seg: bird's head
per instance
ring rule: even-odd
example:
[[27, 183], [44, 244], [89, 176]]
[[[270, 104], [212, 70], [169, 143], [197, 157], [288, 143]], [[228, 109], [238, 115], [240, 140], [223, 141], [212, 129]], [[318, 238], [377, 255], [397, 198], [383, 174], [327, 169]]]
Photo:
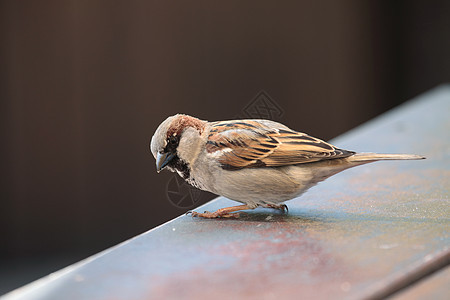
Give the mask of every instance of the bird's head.
[[159, 126], [151, 139], [150, 148], [152, 153], [156, 160], [157, 173], [167, 167], [169, 170], [174, 171], [178, 168], [175, 166], [181, 162], [188, 165], [194, 162], [202, 146], [202, 133], [204, 132], [207, 122], [187, 115], [179, 114], [167, 118]]

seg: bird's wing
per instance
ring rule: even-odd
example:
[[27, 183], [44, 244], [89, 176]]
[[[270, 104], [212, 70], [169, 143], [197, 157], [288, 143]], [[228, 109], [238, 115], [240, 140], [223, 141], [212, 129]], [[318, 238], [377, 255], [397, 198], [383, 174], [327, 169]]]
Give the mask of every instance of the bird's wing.
[[294, 131], [276, 122], [261, 120], [239, 120], [237, 121], [227, 121], [213, 122], [211, 128], [206, 146], [208, 154], [214, 156], [220, 163], [223, 169], [234, 170], [245, 168], [268, 167], [274, 167], [307, 163], [330, 159], [347, 157], [353, 155], [355, 152], [340, 149], [319, 139], [310, 136], [304, 133]]

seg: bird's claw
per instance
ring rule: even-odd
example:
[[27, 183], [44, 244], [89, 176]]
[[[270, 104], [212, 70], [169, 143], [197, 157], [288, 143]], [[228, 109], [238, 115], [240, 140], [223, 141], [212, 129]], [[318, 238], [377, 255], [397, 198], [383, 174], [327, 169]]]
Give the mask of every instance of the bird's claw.
[[276, 209], [282, 211], [284, 213], [288, 213], [289, 210], [287, 205], [285, 204], [278, 204], [280, 205], [272, 204], [265, 204], [267, 205], [262, 205], [263, 207], [268, 208]]
[[192, 217], [197, 217], [210, 219], [217, 218], [239, 218], [241, 213], [221, 213], [205, 211], [204, 213], [199, 213], [194, 211], [190, 211], [185, 214], [191, 214]]

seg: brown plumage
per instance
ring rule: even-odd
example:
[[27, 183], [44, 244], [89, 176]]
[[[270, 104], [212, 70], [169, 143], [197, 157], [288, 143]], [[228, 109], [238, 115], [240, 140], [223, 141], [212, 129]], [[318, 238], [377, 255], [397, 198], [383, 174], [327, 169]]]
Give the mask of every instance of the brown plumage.
[[319, 139], [291, 129], [279, 123], [268, 120], [242, 120], [209, 122], [185, 115], [176, 115], [166, 119], [158, 128], [152, 138], [151, 150], [157, 162], [157, 171], [167, 168], [183, 177], [187, 182], [198, 188], [221, 195], [244, 204], [239, 206], [221, 209], [215, 212], [198, 213], [193, 211], [192, 216], [209, 218], [238, 216], [234, 211], [256, 208], [258, 206], [285, 210], [287, 206], [283, 202], [299, 196], [309, 188], [335, 174], [352, 167], [380, 160], [397, 160], [424, 159], [422, 156], [406, 154], [389, 154], [359, 153], [341, 149]]
[[352, 156], [355, 152], [340, 149], [319, 139], [310, 136], [306, 134], [287, 129], [276, 129], [265, 126], [255, 121], [246, 120], [240, 121], [226, 121], [213, 123], [208, 138], [206, 149], [208, 153], [229, 149], [231, 151], [223, 151], [222, 155], [217, 158], [224, 169], [234, 170], [251, 167], [273, 167], [314, 162], [326, 159], [341, 158]]

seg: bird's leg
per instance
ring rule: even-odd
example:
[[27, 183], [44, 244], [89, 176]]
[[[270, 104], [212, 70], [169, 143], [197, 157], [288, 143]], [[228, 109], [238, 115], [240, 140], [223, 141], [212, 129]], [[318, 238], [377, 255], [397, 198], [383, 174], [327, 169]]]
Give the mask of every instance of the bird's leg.
[[262, 204], [264, 205], [260, 205], [265, 208], [270, 208], [280, 210], [287, 213], [288, 211], [288, 206], [284, 204], [278, 204], [280, 205], [272, 204]]
[[194, 211], [192, 212], [187, 212], [187, 214], [191, 213], [192, 217], [213, 218], [237, 218], [239, 217], [239, 213], [232, 213], [240, 210], [253, 209], [247, 205], [240, 205], [238, 206], [237, 206], [222, 208], [214, 212], [210, 212], [206, 211], [203, 213], [199, 213]]

